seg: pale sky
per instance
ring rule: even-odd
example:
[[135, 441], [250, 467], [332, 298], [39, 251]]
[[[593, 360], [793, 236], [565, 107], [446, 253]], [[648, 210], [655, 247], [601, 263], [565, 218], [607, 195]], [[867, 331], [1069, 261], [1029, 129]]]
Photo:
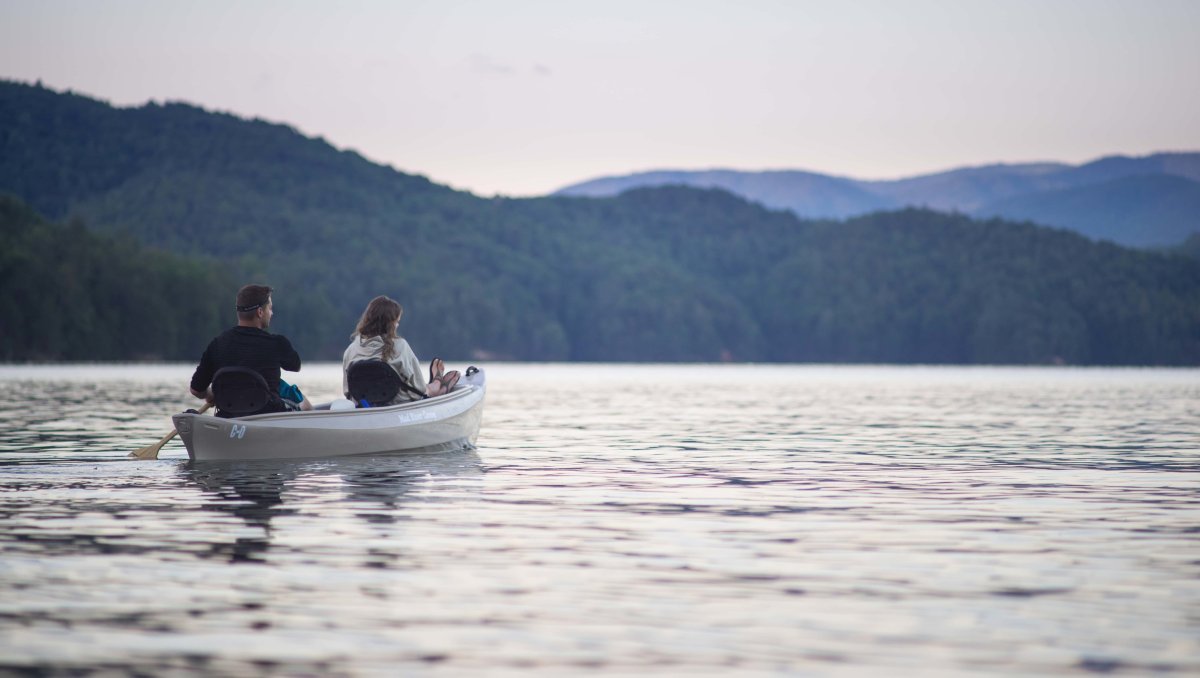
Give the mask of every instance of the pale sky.
[[285, 124], [401, 170], [479, 194], [536, 195], [596, 176], [656, 169], [803, 169], [867, 179], [891, 178], [966, 165], [1047, 160], [1081, 162], [1105, 155], [1200, 149], [1200, 0], [873, 0], [834, 2], [767, 0], [345, 1], [0, 0], [0, 77], [81, 92], [121, 106], [174, 100]]

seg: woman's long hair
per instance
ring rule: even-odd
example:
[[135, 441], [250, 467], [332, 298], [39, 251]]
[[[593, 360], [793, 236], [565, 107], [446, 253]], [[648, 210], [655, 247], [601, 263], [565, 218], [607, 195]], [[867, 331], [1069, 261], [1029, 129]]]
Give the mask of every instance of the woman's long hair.
[[384, 343], [381, 359], [385, 362], [390, 362], [395, 353], [394, 340], [397, 336], [395, 332], [395, 324], [403, 314], [403, 308], [398, 302], [386, 296], [378, 296], [370, 301], [358, 322], [354, 336], [358, 336], [363, 341], [376, 337], [380, 337]]

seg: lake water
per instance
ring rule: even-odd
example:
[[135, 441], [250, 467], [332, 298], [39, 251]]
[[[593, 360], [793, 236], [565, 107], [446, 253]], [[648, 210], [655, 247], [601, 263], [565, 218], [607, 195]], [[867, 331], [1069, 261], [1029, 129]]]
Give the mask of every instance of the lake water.
[[[495, 674], [747, 675], [1192, 674], [1200, 673], [1200, 370], [783, 366], [498, 365], [488, 366], [489, 391], [478, 449], [446, 454], [280, 463], [191, 465], [177, 440], [154, 462], [124, 458], [169, 431], [168, 414], [196, 404], [184, 393], [191, 366], [0, 367], [0, 671], [352, 675]], [[315, 365], [294, 376], [314, 401], [337, 396], [339, 365]]]

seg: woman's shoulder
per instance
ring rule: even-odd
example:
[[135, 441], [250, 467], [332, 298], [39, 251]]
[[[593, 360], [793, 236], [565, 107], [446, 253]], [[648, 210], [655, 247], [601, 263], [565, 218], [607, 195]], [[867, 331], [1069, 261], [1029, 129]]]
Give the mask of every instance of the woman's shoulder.
[[395, 348], [396, 358], [406, 358], [416, 360], [416, 355], [413, 351], [413, 347], [408, 346], [408, 340], [403, 337], [396, 337], [394, 342], [390, 345]]
[[393, 345], [397, 355], [408, 353], [412, 353], [412, 350], [409, 344], [405, 338], [398, 336], [393, 340]]

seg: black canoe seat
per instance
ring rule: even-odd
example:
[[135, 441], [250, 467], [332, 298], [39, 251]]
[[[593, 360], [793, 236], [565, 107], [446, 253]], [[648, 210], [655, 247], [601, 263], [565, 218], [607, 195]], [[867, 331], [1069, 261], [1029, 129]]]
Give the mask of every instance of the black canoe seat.
[[241, 367], [226, 367], [217, 371], [212, 382], [214, 400], [220, 415], [226, 417], [238, 417], [263, 412], [272, 400], [271, 393], [263, 376], [252, 369]]
[[390, 404], [396, 397], [402, 387], [402, 378], [389, 364], [379, 360], [361, 360], [351, 364], [347, 371], [347, 381], [351, 398], [357, 406], [376, 407]]

